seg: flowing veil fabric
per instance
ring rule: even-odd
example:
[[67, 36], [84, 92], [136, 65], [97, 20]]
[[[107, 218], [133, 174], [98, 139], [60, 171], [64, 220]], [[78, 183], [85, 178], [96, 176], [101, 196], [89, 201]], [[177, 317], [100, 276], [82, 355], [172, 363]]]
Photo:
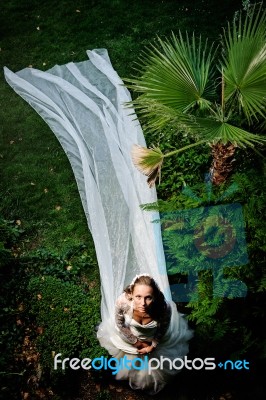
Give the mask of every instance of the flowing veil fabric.
[[[95, 245], [100, 272], [102, 297], [101, 310], [102, 321], [110, 320], [114, 314], [115, 301], [136, 274], [149, 273], [157, 281], [167, 300], [172, 301], [168, 282], [161, 236], [160, 224], [151, 222], [159, 217], [156, 213], [143, 212], [139, 205], [156, 201], [156, 191], [148, 187], [145, 177], [138, 172], [131, 162], [131, 149], [133, 144], [146, 145], [140, 125], [130, 109], [125, 107], [125, 102], [130, 101], [130, 95], [112, 66], [106, 49], [88, 51], [89, 60], [82, 62], [56, 66], [45, 72], [30, 68], [25, 68], [15, 74], [5, 67], [5, 77], [10, 86], [33, 107], [48, 124], [58, 139], [67, 155], [73, 170], [88, 223]], [[179, 315], [175, 310], [175, 320]]]
[[10, 86], [33, 107], [48, 124], [57, 137], [68, 157], [74, 172], [83, 206], [95, 245], [100, 270], [102, 287], [102, 319], [112, 314], [115, 300], [135, 275], [144, 272], [152, 274], [164, 292], [166, 298], [170, 299], [159, 226], [150, 222], [159, 216], [141, 211], [140, 204], [157, 201], [155, 191], [148, 188], [145, 178], [133, 166], [130, 155], [132, 145], [136, 143], [146, 145], [139, 123], [132, 114], [132, 109], [126, 109], [124, 103], [130, 100], [130, 95], [117, 74], [112, 67], [106, 50], [88, 51], [90, 60], [83, 62], [57, 66], [45, 72], [30, 68], [14, 73], [5, 68], [5, 77]]

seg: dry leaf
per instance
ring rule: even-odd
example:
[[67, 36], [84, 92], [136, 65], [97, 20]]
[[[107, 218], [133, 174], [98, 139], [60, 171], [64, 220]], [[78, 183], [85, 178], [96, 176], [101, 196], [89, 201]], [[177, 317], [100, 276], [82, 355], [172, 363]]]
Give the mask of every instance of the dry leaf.
[[13, 141], [12, 139], [10, 142], [11, 145], [15, 143], [14, 139]]
[[16, 225], [20, 225], [19, 226], [21, 225], [21, 220], [16, 220]]
[[46, 187], [44, 190], [44, 193], [48, 193], [48, 189]]
[[101, 388], [100, 384], [96, 384], [95, 386], [97, 391], [100, 392]]
[[42, 295], [41, 294], [37, 294], [37, 299], [40, 300], [42, 299]]
[[61, 206], [57, 206], [54, 208], [58, 211], [62, 210], [61, 209]]

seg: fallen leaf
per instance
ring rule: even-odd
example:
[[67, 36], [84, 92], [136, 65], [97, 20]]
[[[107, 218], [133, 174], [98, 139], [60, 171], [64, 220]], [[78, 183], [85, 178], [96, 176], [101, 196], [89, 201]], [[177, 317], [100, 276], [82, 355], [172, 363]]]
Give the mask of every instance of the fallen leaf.
[[41, 294], [37, 294], [37, 299], [40, 300], [42, 299], [42, 295]]
[[19, 226], [21, 225], [21, 220], [16, 220], [16, 225], [20, 225]]
[[40, 29], [39, 25], [38, 27], [36, 27], [37, 30], [41, 30]]
[[45, 193], [48, 193], [48, 189], [46, 187], [44, 190]]
[[10, 142], [11, 145], [15, 143], [14, 139], [13, 141], [12, 139]]
[[33, 186], [37, 185], [33, 182], [29, 183]]
[[73, 268], [71, 265], [69, 265], [65, 268], [69, 271]]
[[54, 208], [58, 211], [62, 210], [61, 209], [61, 206], [57, 206]]
[[76, 12], [78, 13], [82, 12], [81, 11], [77, 9]]
[[96, 384], [95, 387], [96, 385], [96, 389], [99, 393], [101, 389], [101, 388], [100, 384]]

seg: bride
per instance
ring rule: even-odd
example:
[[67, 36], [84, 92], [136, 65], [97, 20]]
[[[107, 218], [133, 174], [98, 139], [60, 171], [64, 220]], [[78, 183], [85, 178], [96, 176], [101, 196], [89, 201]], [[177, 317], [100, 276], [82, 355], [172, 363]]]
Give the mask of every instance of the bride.
[[[88, 51], [89, 60], [82, 62], [56, 66], [46, 72], [30, 68], [14, 73], [5, 67], [5, 77], [10, 86], [31, 105], [48, 124], [58, 139], [67, 155], [74, 173], [88, 225], [94, 241], [101, 278], [101, 313], [102, 321], [98, 333], [99, 342], [113, 355], [131, 354], [132, 358], [146, 353], [155, 357], [162, 355], [184, 356], [188, 350], [187, 340], [191, 336], [184, 318], [177, 312], [175, 304], [171, 301], [171, 293], [168, 281], [160, 229], [158, 212], [146, 213], [140, 208], [141, 204], [152, 203], [157, 200], [155, 188], [148, 188], [145, 177], [134, 167], [130, 154], [133, 144], [145, 146], [145, 140], [136, 116], [124, 104], [131, 100], [130, 94], [112, 66], [107, 51], [103, 49]], [[126, 376], [125, 371], [118, 374], [117, 379], [128, 379], [132, 388], [148, 389], [152, 394], [159, 391], [175, 371], [168, 371], [164, 369], [154, 371], [150, 376], [146, 371], [132, 371]], [[138, 305], [139, 296], [146, 297], [145, 304]], [[149, 295], [136, 292], [141, 288], [149, 291]], [[143, 274], [149, 274], [153, 280], [147, 280]], [[142, 275], [140, 282], [134, 276]]]
[[[169, 362], [186, 355], [188, 350], [187, 341], [191, 336], [184, 319], [176, 319], [175, 313], [176, 309], [175, 305], [166, 301], [164, 296], [153, 278], [147, 274], [142, 274], [136, 276], [119, 297], [116, 302], [115, 319], [116, 324], [102, 322], [99, 328], [97, 335], [101, 345], [114, 357], [121, 359], [126, 356], [128, 361], [138, 360], [147, 356], [155, 367], [148, 370], [136, 368], [125, 368], [119, 371], [115, 378], [119, 380], [128, 380], [132, 389], [143, 389], [150, 394], [154, 394], [160, 391], [178, 371], [172, 368]], [[163, 369], [160, 368], [160, 364], [162, 355], [167, 362], [163, 364]]]

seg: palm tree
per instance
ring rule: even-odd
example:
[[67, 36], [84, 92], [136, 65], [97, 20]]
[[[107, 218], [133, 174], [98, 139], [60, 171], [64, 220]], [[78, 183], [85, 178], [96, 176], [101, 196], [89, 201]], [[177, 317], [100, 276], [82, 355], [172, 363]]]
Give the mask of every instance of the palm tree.
[[157, 39], [156, 43], [143, 53], [138, 64], [139, 77], [126, 80], [127, 86], [139, 95], [132, 103], [139, 115], [146, 123], [146, 128], [155, 132], [160, 132], [169, 125], [191, 137], [193, 142], [187, 146], [175, 150], [164, 155], [158, 146], [148, 149], [135, 146], [132, 151], [133, 161], [138, 169], [147, 176], [149, 185], [153, 185], [160, 172], [163, 159], [192, 147], [204, 144], [211, 146], [213, 160], [211, 168], [211, 179], [214, 184], [219, 184], [225, 181], [233, 168], [234, 154], [237, 147], [251, 147], [257, 152], [257, 146], [265, 141], [264, 137], [251, 131], [265, 121], [266, 92], [266, 45], [265, 41], [266, 25], [266, 12], [254, 5], [243, 19], [241, 12], [238, 21], [234, 21], [224, 29], [218, 58], [217, 48], [210, 46], [200, 38], [183, 36], [180, 31], [178, 37], [173, 34], [170, 40]]

